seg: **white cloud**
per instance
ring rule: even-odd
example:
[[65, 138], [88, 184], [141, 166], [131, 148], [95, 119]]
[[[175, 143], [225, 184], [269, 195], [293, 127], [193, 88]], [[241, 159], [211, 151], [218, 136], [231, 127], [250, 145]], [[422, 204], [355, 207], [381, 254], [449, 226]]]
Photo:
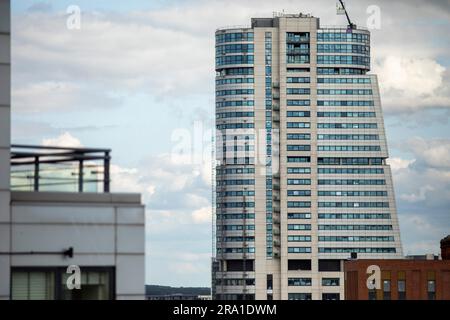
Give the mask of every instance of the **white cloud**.
[[192, 215], [194, 222], [198, 223], [202, 223], [206, 224], [207, 223], [211, 223], [212, 215], [212, 211], [211, 206], [207, 206], [209, 207], [203, 207], [193, 212]]
[[429, 185], [427, 185], [425, 186], [420, 187], [418, 193], [405, 194], [401, 194], [400, 197], [403, 200], [413, 203], [426, 200], [426, 193], [429, 191], [433, 191], [434, 189], [435, 188]]
[[44, 139], [42, 140], [42, 144], [43, 146], [62, 147], [83, 147], [82, 143], [81, 142], [78, 138], [72, 136], [69, 132], [65, 132], [57, 137]]
[[445, 108], [450, 108], [450, 96], [445, 88], [450, 84], [443, 81], [446, 68], [430, 58], [395, 56], [390, 55], [378, 60], [375, 66], [375, 72], [379, 77], [382, 102], [387, 111], [398, 111], [413, 110], [423, 108], [434, 108], [438, 107]]
[[414, 162], [414, 160], [402, 159], [403, 158], [394, 157], [392, 158], [388, 158], [388, 160], [387, 161], [390, 166], [392, 171], [395, 172], [399, 171], [398, 170], [407, 168], [410, 164]]

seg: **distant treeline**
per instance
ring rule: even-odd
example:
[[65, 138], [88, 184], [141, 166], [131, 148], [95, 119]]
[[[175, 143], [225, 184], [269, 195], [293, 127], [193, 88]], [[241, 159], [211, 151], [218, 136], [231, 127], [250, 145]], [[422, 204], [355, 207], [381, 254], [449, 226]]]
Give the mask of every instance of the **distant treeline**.
[[196, 295], [210, 295], [210, 288], [204, 287], [175, 287], [155, 285], [146, 285], [146, 295], [171, 295], [175, 294]]

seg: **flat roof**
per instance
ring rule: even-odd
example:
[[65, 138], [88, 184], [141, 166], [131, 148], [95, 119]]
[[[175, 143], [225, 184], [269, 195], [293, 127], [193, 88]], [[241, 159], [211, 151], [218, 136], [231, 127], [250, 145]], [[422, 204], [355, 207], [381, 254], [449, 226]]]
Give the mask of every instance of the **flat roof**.
[[102, 193], [72, 192], [47, 192], [11, 191], [11, 202], [36, 202], [43, 203], [47, 202], [56, 203], [76, 203], [119, 204], [142, 205], [141, 200], [141, 194], [133, 193]]

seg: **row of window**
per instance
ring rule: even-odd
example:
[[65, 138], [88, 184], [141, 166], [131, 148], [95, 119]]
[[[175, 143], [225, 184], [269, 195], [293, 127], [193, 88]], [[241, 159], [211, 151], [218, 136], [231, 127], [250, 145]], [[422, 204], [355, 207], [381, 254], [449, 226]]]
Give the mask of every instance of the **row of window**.
[[318, 78], [317, 81], [319, 83], [324, 83], [343, 84], [370, 84], [371, 82], [371, 78], [363, 78], [357, 77], [359, 78]]
[[310, 123], [308, 122], [287, 122], [286, 126], [288, 127], [286, 128], [310, 128]]
[[216, 85], [226, 85], [237, 84], [254, 83], [254, 78], [228, 78], [224, 79], [217, 79], [216, 81]]
[[252, 220], [255, 219], [255, 214], [253, 213], [245, 213], [247, 214], [239, 213], [235, 213], [219, 214], [218, 212], [217, 217], [217, 219], [221, 220], [236, 219], [248, 219]]
[[288, 133], [287, 136], [287, 140], [310, 140], [310, 134], [308, 133], [298, 133], [300, 134], [294, 133]]
[[311, 242], [311, 236], [307, 235], [289, 235], [287, 241], [290, 242]]
[[287, 169], [287, 173], [290, 174], [310, 174], [311, 172], [311, 168], [293, 167], [288, 167]]
[[[354, 146], [326, 146], [320, 145], [322, 146], [318, 146], [318, 151], [347, 151], [352, 152], [350, 151], [360, 152], [364, 152], [381, 151], [381, 150], [380, 146], [362, 146], [358, 145]], [[289, 152], [289, 147], [288, 150]]]
[[225, 202], [223, 203], [217, 203], [216, 206], [218, 208], [254, 208], [255, 206], [255, 202]]
[[310, 117], [310, 111], [287, 111], [287, 117]]
[[240, 44], [231, 44], [216, 46], [216, 55], [226, 54], [231, 53], [253, 53], [254, 51], [254, 46], [252, 43], [246, 44], [242, 44], [238, 43]]
[[318, 173], [321, 174], [384, 174], [384, 169], [382, 168], [318, 168]]
[[287, 193], [288, 196], [311, 196], [311, 191], [309, 190], [288, 190]]
[[385, 185], [386, 183], [387, 182], [383, 179], [319, 179], [318, 182], [319, 185]]
[[287, 88], [286, 90], [286, 94], [291, 95], [309, 95], [310, 93], [310, 88]]
[[311, 225], [309, 224], [288, 224], [287, 229], [288, 230], [311, 230]]
[[220, 108], [223, 107], [231, 107], [250, 106], [254, 106], [254, 100], [238, 100], [234, 101], [224, 101], [216, 102], [216, 107]]
[[364, 54], [368, 55], [370, 51], [370, 46], [365, 45], [347, 44], [318, 44], [317, 47], [317, 52], [320, 53], [351, 53]]
[[326, 190], [328, 191], [318, 191], [318, 196], [341, 196], [350, 197], [359, 196], [363, 197], [364, 196], [387, 196], [387, 191], [332, 191]]
[[286, 41], [289, 42], [309, 42], [309, 32], [287, 32], [286, 35]]
[[390, 242], [394, 241], [394, 237], [392, 236], [319, 236], [319, 241], [328, 242]]
[[396, 249], [394, 248], [335, 248], [319, 247], [319, 253], [349, 253], [353, 252], [360, 253], [396, 253]]
[[318, 134], [318, 140], [379, 140], [379, 136], [375, 134], [372, 135], [368, 134], [359, 134], [361, 135], [355, 134]]
[[255, 168], [225, 168], [221, 169], [216, 169], [216, 173], [219, 175], [228, 174], [251, 174], [255, 173]]
[[217, 285], [232, 286], [244, 286], [242, 285], [250, 286], [254, 286], [255, 284], [255, 279], [231, 279], [227, 278], [229, 279], [216, 279], [216, 283]]
[[389, 202], [319, 202], [317, 207], [328, 208], [388, 208], [389, 206]]
[[310, 72], [310, 68], [296, 68], [288, 67], [287, 70], [288, 73], [296, 73], [300, 72], [301, 73]]
[[220, 75], [224, 76], [225, 75], [253, 75], [254, 73], [253, 67], [239, 67], [237, 68], [227, 68], [222, 70]]
[[311, 286], [312, 282], [311, 278], [288, 278], [288, 286]]
[[302, 63], [306, 64], [310, 62], [310, 58], [309, 54], [291, 55], [288, 54], [287, 57], [287, 63], [297, 63], [302, 64]]
[[241, 32], [239, 33], [229, 33], [217, 34], [216, 37], [216, 43], [234, 42], [245, 41], [253, 41], [255, 35], [251, 32]]
[[288, 213], [288, 219], [311, 219], [311, 213]]
[[383, 158], [368, 158], [360, 157], [350, 158], [328, 157], [318, 157], [317, 162], [318, 160], [318, 165], [382, 165], [383, 163]]
[[311, 179], [287, 179], [287, 185], [311, 185]]
[[310, 106], [310, 100], [296, 100], [288, 99], [287, 102], [287, 106]]
[[254, 242], [255, 238], [252, 236], [248, 236], [244, 237], [240, 236], [232, 236], [228, 237], [217, 237], [217, 241], [220, 242]]
[[320, 95], [372, 95], [373, 93], [371, 89], [317, 89], [317, 94]]
[[218, 186], [237, 185], [253, 185], [255, 184], [255, 180], [253, 179], [234, 179], [232, 180], [218, 180], [217, 183]]
[[287, 77], [287, 83], [310, 83], [310, 77]]
[[[346, 219], [350, 220], [357, 219], [369, 220], [384, 219], [390, 219], [391, 217], [390, 213], [318, 213], [318, 219]], [[255, 219], [255, 213], [245, 213], [247, 214], [239, 213], [230, 213], [228, 214], [217, 214], [217, 219]], [[288, 219], [311, 219], [311, 213], [288, 213], [287, 215]]]
[[223, 113], [216, 113], [216, 118], [218, 119], [227, 118], [246, 117], [254, 117], [254, 112], [227, 112]]
[[311, 247], [288, 247], [288, 253], [311, 253]]
[[291, 156], [293, 157], [288, 156], [287, 158], [287, 162], [290, 163], [309, 163], [311, 161], [310, 157], [297, 157]]
[[243, 129], [254, 128], [254, 124], [252, 123], [231, 123], [227, 124], [220, 124], [215, 127], [219, 130], [228, 129]]
[[388, 213], [319, 213], [318, 216], [319, 219], [390, 219], [391, 215]]
[[318, 225], [318, 229], [321, 230], [335, 231], [348, 230], [355, 230], [374, 231], [385, 231], [392, 230], [392, 225]]
[[216, 96], [220, 96], [235, 95], [239, 95], [254, 94], [254, 89], [230, 89], [228, 90], [217, 90], [216, 92]]
[[254, 62], [254, 56], [252, 55], [234, 55], [230, 56], [224, 56], [216, 57], [216, 66], [228, 65], [233, 64], [253, 64]]
[[287, 145], [287, 151], [309, 151], [311, 150], [311, 146], [309, 145]]
[[317, 68], [317, 73], [320, 75], [361, 75], [365, 74], [365, 71], [361, 69], [357, 68], [342, 68], [336, 67], [332, 68], [321, 67]]
[[217, 225], [217, 230], [219, 231], [223, 230], [224, 231], [234, 231], [251, 230], [255, 230], [255, 225], [252, 225], [249, 224], [245, 225], [226, 225], [220, 226], [222, 225]]
[[349, 117], [347, 118], [357, 117], [361, 118], [366, 117], [375, 117], [377, 113], [373, 112], [317, 112], [317, 116], [320, 117]]
[[318, 32], [317, 35], [317, 41], [320, 42], [357, 42], [366, 43], [366, 44], [370, 43], [370, 38], [369, 34], [355, 33], [347, 33], [342, 32], [338, 33], [332, 32]]
[[217, 252], [218, 254], [225, 253], [255, 253], [255, 248], [253, 247], [241, 248], [243, 247], [240, 247], [236, 248], [217, 248]]
[[318, 106], [374, 106], [374, 102], [371, 100], [350, 100], [348, 101], [344, 100], [318, 100], [317, 103]]
[[366, 56], [360, 56], [340, 55], [318, 55], [317, 58], [317, 63], [320, 64], [342, 64], [359, 65], [370, 66], [370, 57]]
[[317, 126], [320, 129], [376, 129], [377, 127], [377, 123], [318, 123]]
[[307, 201], [288, 201], [287, 203], [287, 207], [290, 208], [310, 208], [311, 206], [311, 202]]

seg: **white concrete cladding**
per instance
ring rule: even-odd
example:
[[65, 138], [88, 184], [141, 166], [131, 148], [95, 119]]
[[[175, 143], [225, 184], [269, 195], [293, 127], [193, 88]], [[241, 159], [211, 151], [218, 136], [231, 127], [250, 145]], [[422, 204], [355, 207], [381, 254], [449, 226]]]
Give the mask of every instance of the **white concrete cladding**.
[[[9, 167], [10, 149], [10, 59], [10, 5], [9, 0], [0, 1], [0, 252], [5, 251], [9, 251], [9, 231], [10, 211], [9, 206], [10, 198], [9, 191], [10, 171]], [[6, 299], [9, 295], [9, 275], [8, 270], [4, 266], [9, 265], [9, 256], [0, 255], [0, 299]]]
[[[113, 267], [114, 278], [111, 284], [115, 288], [112, 299], [143, 299], [145, 294], [145, 263], [144, 259], [145, 245], [144, 208], [140, 201], [140, 195], [134, 194], [102, 194], [47, 192], [12, 192], [11, 217], [11, 244], [9, 250], [20, 254], [11, 255], [11, 261], [5, 269], [26, 268], [32, 270], [36, 268], [59, 267], [66, 268], [70, 265], [79, 265], [82, 275], [84, 268], [94, 267], [98, 268]], [[74, 251], [73, 259], [60, 254], [25, 254], [32, 251], [37, 252], [49, 252], [58, 253], [71, 247]]]
[[216, 255], [218, 270], [212, 277], [217, 299], [344, 299], [343, 261], [355, 252], [359, 258], [402, 258], [402, 250], [390, 169], [386, 162], [388, 155], [377, 77], [367, 73], [370, 69], [370, 32], [359, 28], [320, 28], [319, 19], [308, 15], [282, 14], [273, 18], [252, 18], [252, 28], [223, 29], [216, 31], [216, 96], [217, 160], [219, 164], [216, 173]]

